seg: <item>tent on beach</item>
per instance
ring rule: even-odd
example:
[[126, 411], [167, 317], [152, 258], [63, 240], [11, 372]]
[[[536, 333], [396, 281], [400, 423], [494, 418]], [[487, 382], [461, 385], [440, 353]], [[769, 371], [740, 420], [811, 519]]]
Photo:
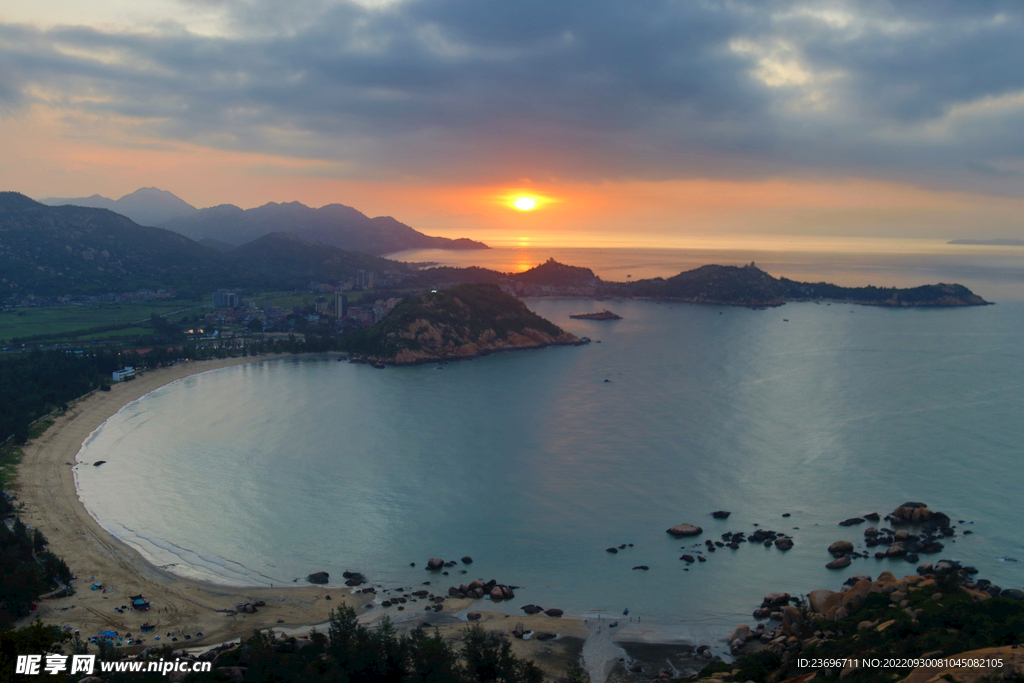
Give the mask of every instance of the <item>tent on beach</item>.
[[150, 607], [150, 603], [143, 598], [142, 594], [134, 596], [129, 596], [132, 601], [132, 607], [137, 610], [148, 610]]

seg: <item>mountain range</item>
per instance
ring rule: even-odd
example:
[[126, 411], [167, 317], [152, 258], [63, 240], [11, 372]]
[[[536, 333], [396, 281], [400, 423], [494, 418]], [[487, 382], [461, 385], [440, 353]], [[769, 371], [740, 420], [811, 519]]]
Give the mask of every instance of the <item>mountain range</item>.
[[141, 288], [172, 288], [199, 295], [227, 286], [264, 291], [305, 288], [310, 281], [347, 280], [358, 271], [406, 270], [407, 265], [370, 255], [345, 251], [332, 245], [303, 239], [291, 233], [270, 233], [225, 252], [205, 246], [170, 230], [139, 225], [122, 215], [106, 209], [72, 206], [47, 206], [15, 192], [0, 192], [0, 298], [12, 294], [56, 295], [129, 291]]
[[488, 245], [464, 238], [452, 239], [425, 235], [389, 216], [371, 218], [353, 208], [339, 204], [330, 204], [315, 210], [298, 202], [270, 203], [248, 210], [229, 204], [202, 209], [198, 209], [169, 192], [153, 188], [143, 188], [116, 200], [96, 195], [84, 198], [45, 198], [40, 203], [52, 206], [68, 205], [106, 209], [122, 215], [141, 225], [164, 228], [205, 244], [218, 251], [224, 251], [273, 233], [289, 233], [303, 240], [320, 242], [348, 251], [378, 255], [410, 249], [486, 249]]

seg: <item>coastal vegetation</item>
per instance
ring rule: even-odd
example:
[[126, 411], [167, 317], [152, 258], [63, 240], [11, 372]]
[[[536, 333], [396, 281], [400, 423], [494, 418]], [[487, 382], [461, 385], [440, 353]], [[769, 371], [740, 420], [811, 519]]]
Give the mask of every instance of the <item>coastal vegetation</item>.
[[[344, 607], [332, 612], [327, 634], [314, 631], [306, 638], [278, 636], [268, 631], [256, 631], [242, 642], [215, 648], [201, 657], [212, 664], [210, 672], [188, 674], [185, 681], [274, 681], [304, 683], [542, 683], [543, 672], [531, 661], [515, 655], [508, 637], [475, 625], [467, 626], [456, 639], [446, 639], [438, 631], [419, 628], [400, 633], [386, 616], [374, 629], [359, 623], [351, 607]], [[69, 646], [70, 636], [57, 627], [47, 627], [37, 623], [20, 629], [0, 631], [0, 668], [0, 680], [8, 680], [17, 655], [58, 651]], [[147, 648], [142, 655], [127, 655], [111, 647], [99, 647], [100, 660], [176, 658], [170, 647]], [[166, 681], [164, 674], [115, 674], [104, 675], [104, 681]], [[568, 683], [587, 683], [586, 675], [577, 667], [568, 678]], [[68, 680], [74, 680], [86, 677], [81, 674]]]
[[12, 517], [12, 524], [0, 523], [0, 629], [9, 628], [16, 619], [27, 616], [40, 595], [56, 588], [55, 580], [68, 581], [72, 574], [64, 561], [46, 550], [47, 538], [37, 529], [29, 530], [14, 514], [14, 507], [5, 496], [0, 496], [0, 518]]

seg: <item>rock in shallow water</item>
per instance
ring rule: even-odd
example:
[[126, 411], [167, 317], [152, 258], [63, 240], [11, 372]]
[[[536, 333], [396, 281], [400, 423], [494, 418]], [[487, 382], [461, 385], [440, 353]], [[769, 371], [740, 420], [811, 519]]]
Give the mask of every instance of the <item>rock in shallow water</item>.
[[687, 523], [683, 523], [672, 527], [667, 530], [668, 533], [676, 537], [682, 537], [695, 536], [701, 534], [703, 531], [701, 527]]

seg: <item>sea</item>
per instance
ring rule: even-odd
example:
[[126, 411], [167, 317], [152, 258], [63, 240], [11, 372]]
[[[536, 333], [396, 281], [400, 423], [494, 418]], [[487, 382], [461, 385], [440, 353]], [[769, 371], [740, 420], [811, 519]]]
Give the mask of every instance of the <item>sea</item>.
[[[638, 639], [715, 640], [745, 622], [767, 593], [838, 589], [850, 575], [915, 574], [916, 562], [857, 558], [846, 570], [828, 570], [828, 544], [847, 539], [864, 551], [864, 525], [840, 527], [840, 521], [917, 500], [949, 515], [958, 531], [941, 553], [920, 560], [958, 559], [1003, 588], [1024, 588], [1024, 552], [1020, 508], [1024, 471], [1024, 248], [935, 248], [902, 251], [838, 251], [501, 248], [483, 252], [406, 252], [402, 260], [520, 270], [548, 259], [590, 267], [606, 280], [666, 276], [706, 263], [755, 263], [770, 273], [808, 281], [907, 286], [941, 281], [963, 283], [995, 305], [981, 307], [893, 309], [824, 302], [793, 303], [766, 309], [627, 300], [525, 299], [531, 309], [592, 344], [499, 354], [464, 362], [380, 370], [323, 356], [282, 356], [204, 373], [169, 384], [124, 407], [84, 442], [75, 471], [80, 497], [98, 522], [155, 564], [182, 575], [230, 585], [300, 585], [311, 572], [327, 571], [340, 591], [343, 571], [360, 571], [376, 586], [441, 590], [478, 578], [518, 586], [514, 600], [482, 606], [516, 614], [530, 602], [586, 619], [617, 620]], [[789, 552], [749, 543], [708, 553], [702, 541], [761, 528], [789, 534], [796, 544]], [[699, 538], [674, 539], [665, 530], [684, 521], [704, 528]], [[615, 321], [578, 320], [569, 315], [607, 309], [623, 317]], [[457, 562], [445, 575], [424, 569], [431, 556]], [[416, 619], [412, 604], [394, 617]], [[703, 555], [705, 562], [686, 563], [682, 554]]]

